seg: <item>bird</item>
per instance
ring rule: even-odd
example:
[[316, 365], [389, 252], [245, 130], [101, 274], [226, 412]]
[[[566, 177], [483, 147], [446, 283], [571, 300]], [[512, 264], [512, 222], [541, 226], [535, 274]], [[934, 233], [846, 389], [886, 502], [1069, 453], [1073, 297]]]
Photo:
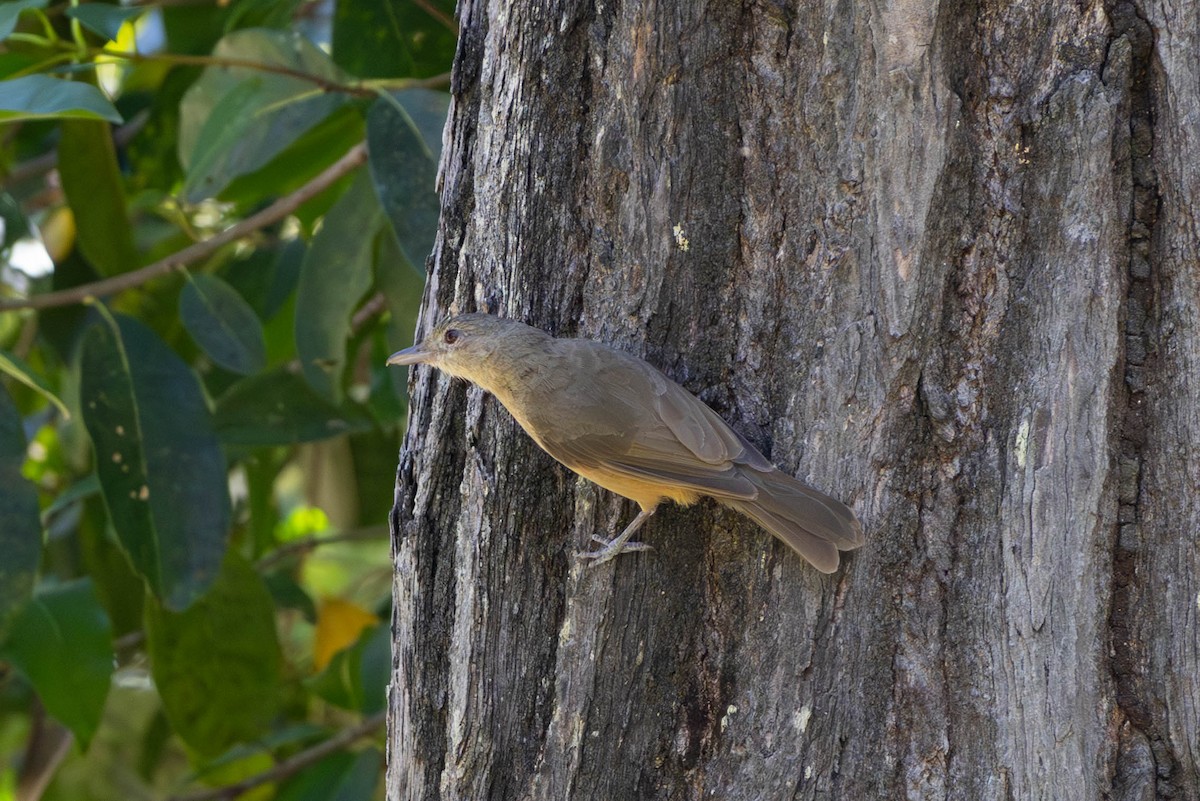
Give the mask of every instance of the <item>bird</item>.
[[838, 570], [839, 552], [857, 548], [865, 543], [862, 526], [848, 506], [779, 469], [705, 403], [643, 359], [600, 342], [583, 338], [560, 338], [518, 321], [481, 312], [447, 316], [419, 343], [391, 355], [385, 363], [390, 366], [425, 364], [477, 385], [495, 397], [539, 447], [571, 471], [638, 504], [641, 510], [616, 538], [592, 537], [603, 546], [577, 555], [597, 566], [625, 551], [646, 549], [650, 546], [630, 540], [666, 499], [686, 507], [705, 495], [750, 518], [825, 574]]

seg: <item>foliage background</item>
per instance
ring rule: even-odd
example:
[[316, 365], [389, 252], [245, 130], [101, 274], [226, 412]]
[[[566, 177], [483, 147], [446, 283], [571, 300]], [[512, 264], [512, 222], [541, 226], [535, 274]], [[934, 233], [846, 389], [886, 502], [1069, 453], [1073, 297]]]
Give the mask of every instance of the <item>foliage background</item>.
[[246, 799], [362, 798], [380, 794], [383, 692], [390, 666], [390, 571], [385, 526], [405, 405], [403, 372], [384, 369], [386, 354], [409, 343], [437, 218], [436, 171], [457, 29], [448, 0], [246, 0], [119, 5], [17, 0], [0, 4], [0, 160], [5, 172], [0, 198], [4, 226], [0, 280], [0, 760], [0, 799], [225, 798], [255, 782]]

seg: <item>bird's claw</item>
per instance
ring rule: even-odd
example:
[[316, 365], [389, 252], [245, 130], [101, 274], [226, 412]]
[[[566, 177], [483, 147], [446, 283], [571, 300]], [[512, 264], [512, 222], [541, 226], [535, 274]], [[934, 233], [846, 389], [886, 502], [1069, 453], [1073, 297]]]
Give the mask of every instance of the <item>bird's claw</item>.
[[604, 539], [598, 535], [593, 535], [592, 540], [605, 546], [595, 551], [582, 551], [576, 552], [576, 558], [580, 560], [590, 560], [590, 566], [595, 566], [608, 561], [621, 553], [629, 551], [648, 551], [654, 548], [648, 544], [639, 542], [630, 542], [620, 543]]

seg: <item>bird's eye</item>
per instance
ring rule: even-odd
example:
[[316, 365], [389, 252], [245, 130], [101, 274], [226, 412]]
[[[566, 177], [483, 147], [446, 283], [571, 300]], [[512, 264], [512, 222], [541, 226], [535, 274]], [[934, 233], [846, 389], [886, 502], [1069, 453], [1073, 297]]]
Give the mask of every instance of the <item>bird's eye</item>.
[[443, 336], [444, 341], [446, 344], [453, 345], [459, 341], [461, 337], [461, 333], [455, 329], [448, 329]]

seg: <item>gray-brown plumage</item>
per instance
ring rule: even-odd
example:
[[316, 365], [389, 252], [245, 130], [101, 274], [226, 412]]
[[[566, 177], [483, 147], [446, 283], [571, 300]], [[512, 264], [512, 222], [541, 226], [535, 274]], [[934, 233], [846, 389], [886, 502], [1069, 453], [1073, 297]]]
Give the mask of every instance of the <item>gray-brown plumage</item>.
[[779, 470], [705, 404], [642, 359], [593, 341], [555, 337], [521, 323], [484, 314], [463, 314], [441, 322], [423, 342], [389, 357], [389, 366], [426, 363], [474, 383], [496, 396], [537, 444], [572, 471], [640, 504], [642, 511], [621, 534], [599, 550], [580, 555], [602, 563], [624, 550], [646, 547], [627, 541], [665, 498], [686, 505], [706, 495], [750, 517], [823, 572], [836, 571], [840, 552], [864, 544], [861, 526], [847, 506]]

